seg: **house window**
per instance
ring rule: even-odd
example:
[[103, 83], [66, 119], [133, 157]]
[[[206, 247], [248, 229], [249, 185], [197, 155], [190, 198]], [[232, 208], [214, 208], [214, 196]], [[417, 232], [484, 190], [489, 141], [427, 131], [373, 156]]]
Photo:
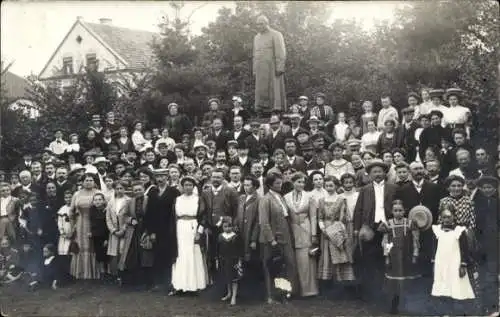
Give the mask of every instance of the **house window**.
[[66, 57], [64, 58], [63, 59], [63, 71], [64, 75], [70, 75], [74, 73], [73, 70], [73, 58], [71, 57]]
[[98, 63], [97, 61], [96, 54], [87, 54], [86, 57], [86, 65], [88, 69], [95, 71], [97, 71], [98, 67]]

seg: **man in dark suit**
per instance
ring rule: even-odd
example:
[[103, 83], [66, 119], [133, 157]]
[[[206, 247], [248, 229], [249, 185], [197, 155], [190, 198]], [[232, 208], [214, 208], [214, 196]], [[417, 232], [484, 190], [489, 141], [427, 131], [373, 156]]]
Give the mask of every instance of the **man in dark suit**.
[[417, 141], [415, 138], [415, 133], [416, 129], [420, 126], [418, 122], [414, 119], [414, 110], [412, 107], [408, 107], [401, 110], [404, 117], [404, 123], [398, 127], [398, 132], [400, 135], [399, 139], [403, 141], [401, 145], [405, 150], [407, 154], [407, 161], [412, 162], [416, 159], [416, 154]]
[[16, 166], [16, 170], [20, 171], [25, 170], [30, 170], [33, 159], [33, 155], [31, 153], [27, 152], [23, 154], [23, 160]]
[[[424, 179], [425, 173], [424, 165], [419, 162], [412, 162], [410, 165], [410, 172], [413, 180], [397, 189], [396, 198], [402, 200], [406, 211], [410, 211], [414, 207], [418, 205], [422, 205], [426, 207], [431, 211], [433, 218], [433, 222], [436, 223], [439, 215], [438, 209], [440, 200], [443, 196], [443, 191], [439, 185], [430, 182]], [[428, 274], [432, 273], [431, 260], [433, 258], [432, 249], [432, 231], [428, 230], [421, 233], [420, 237], [421, 245], [421, 254], [420, 256], [422, 273]]]
[[171, 269], [177, 256], [176, 223], [176, 219], [174, 207], [176, 197], [181, 195], [176, 186], [170, 186], [168, 181], [169, 169], [158, 169], [154, 171], [156, 180], [158, 187], [153, 187], [145, 198], [148, 198], [147, 206], [148, 212], [152, 213], [150, 218], [154, 219], [154, 226], [153, 231], [155, 232], [154, 257], [154, 274], [156, 279], [154, 282], [157, 288], [162, 286], [169, 289], [171, 281]]
[[263, 168], [262, 176], [266, 174], [268, 170], [274, 166], [274, 161], [270, 158], [269, 151], [268, 147], [266, 145], [262, 145], [259, 149], [259, 160], [258, 160], [261, 164]]
[[215, 141], [217, 151], [219, 149], [226, 149], [226, 144], [229, 139], [230, 141], [230, 136], [228, 132], [223, 130], [223, 121], [221, 118], [217, 117], [213, 119], [212, 124], [212, 132], [208, 134], [207, 139], [207, 140], [211, 140]]
[[296, 155], [297, 147], [297, 142], [296, 140], [292, 138], [288, 138], [285, 142], [285, 151], [286, 155], [285, 164], [289, 165], [297, 171], [300, 171], [304, 173], [306, 172], [306, 164], [303, 157]]
[[68, 180], [68, 171], [67, 167], [63, 166], [61, 166], [56, 169], [56, 180], [57, 200], [59, 205], [63, 205], [64, 203], [64, 193], [69, 190], [73, 189], [73, 184], [71, 184]]
[[271, 116], [269, 124], [270, 126], [270, 132], [266, 139], [266, 144], [269, 150], [269, 154], [272, 155], [276, 149], [284, 149], [284, 142], [287, 136], [287, 134], [281, 125], [281, 121], [278, 114]]
[[324, 171], [325, 163], [318, 158], [319, 157], [314, 154], [314, 149], [311, 142], [305, 142], [307, 143], [303, 144], [301, 148], [304, 159], [304, 163], [305, 161], [307, 175], [309, 175], [313, 172], [315, 171], [319, 171], [323, 173], [324, 175]]
[[299, 133], [307, 131], [306, 129], [305, 129], [300, 126], [301, 120], [301, 118], [299, 114], [297, 113], [293, 113], [289, 115], [289, 116], [291, 127], [290, 131], [287, 136], [289, 137], [291, 136], [295, 138], [296, 138]]
[[256, 256], [255, 252], [257, 249], [259, 235], [258, 214], [258, 206], [260, 198], [257, 191], [260, 185], [258, 180], [252, 176], [246, 176], [243, 181], [243, 186], [244, 190], [239, 198], [238, 206], [238, 210], [235, 221], [235, 225], [238, 229], [243, 241], [244, 259], [247, 263], [252, 259], [252, 255]]
[[259, 185], [256, 190], [259, 195], [262, 196], [266, 193], [268, 189], [265, 185], [264, 181], [265, 169], [260, 161], [256, 160], [252, 162], [250, 176], [254, 177], [257, 181]]
[[239, 195], [244, 194], [244, 190], [242, 182], [243, 172], [243, 168], [239, 166], [235, 165], [234, 165], [229, 168], [229, 179], [228, 186], [233, 188]]
[[[371, 300], [381, 300], [380, 296], [380, 286], [383, 282], [384, 262], [383, 252], [381, 244], [382, 238], [382, 234], [377, 231], [380, 224], [386, 223], [392, 214], [392, 204], [396, 195], [397, 185], [387, 183], [385, 179], [389, 168], [385, 163], [380, 160], [373, 160], [366, 166], [366, 170], [370, 176], [371, 183], [361, 188], [359, 194], [354, 211], [354, 235], [355, 239], [359, 239], [358, 251], [362, 250], [358, 256], [357, 260], [362, 269], [359, 273], [365, 291]], [[367, 232], [373, 230], [374, 236], [371, 240], [360, 234], [360, 232]]]
[[244, 141], [240, 141], [237, 148], [238, 154], [235, 159], [229, 162], [229, 165], [235, 165], [241, 167], [243, 175], [248, 175], [250, 172], [252, 158], [249, 155], [249, 147], [246, 141], [242, 140]]
[[242, 117], [238, 115], [234, 117], [233, 124], [233, 130], [231, 131], [229, 135], [231, 140], [239, 141], [244, 140], [250, 135], [250, 131], [243, 129], [244, 122]]
[[234, 219], [237, 213], [238, 203], [238, 194], [235, 190], [224, 183], [224, 170], [216, 169], [211, 172], [211, 189], [202, 193], [200, 210], [205, 216], [207, 220], [207, 233], [208, 237], [207, 258], [208, 270], [210, 279], [214, 278], [217, 272], [216, 267], [216, 261], [218, 257], [217, 242], [218, 235], [221, 231], [222, 217], [228, 216]]
[[264, 139], [262, 135], [261, 137], [260, 127], [260, 123], [257, 121], [252, 120], [250, 123], [251, 130], [251, 134], [250, 135], [246, 137], [245, 141], [247, 144], [249, 148], [249, 156], [253, 158], [258, 158], [259, 156], [259, 149], [262, 144], [264, 144]]

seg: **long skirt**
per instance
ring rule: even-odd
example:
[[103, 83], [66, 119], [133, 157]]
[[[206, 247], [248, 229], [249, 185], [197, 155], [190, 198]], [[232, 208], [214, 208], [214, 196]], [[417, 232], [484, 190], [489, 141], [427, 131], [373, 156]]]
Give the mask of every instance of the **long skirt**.
[[76, 234], [75, 240], [79, 247], [79, 251], [77, 255], [73, 255], [71, 263], [71, 275], [78, 279], [97, 279], [101, 276], [97, 266], [96, 257], [93, 246], [89, 237], [90, 229], [90, 220], [88, 212], [88, 209], [82, 210], [75, 223]]
[[318, 288], [317, 274], [316, 263], [316, 258], [309, 255], [309, 248], [301, 248], [299, 249], [295, 249], [295, 254], [300, 287], [301, 296], [305, 297], [308, 296], [314, 296], [319, 293]]
[[191, 220], [179, 219], [177, 222], [177, 233], [178, 255], [176, 261], [172, 267], [172, 285], [174, 289], [181, 291], [196, 291], [204, 289], [207, 284], [207, 271], [206, 264], [203, 258], [200, 246], [194, 242], [197, 229], [197, 220], [193, 219]]

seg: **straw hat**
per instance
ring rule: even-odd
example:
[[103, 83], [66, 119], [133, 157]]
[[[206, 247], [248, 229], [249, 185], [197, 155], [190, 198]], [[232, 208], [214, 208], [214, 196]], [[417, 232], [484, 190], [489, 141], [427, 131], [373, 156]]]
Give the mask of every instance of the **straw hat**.
[[408, 218], [417, 225], [418, 228], [423, 231], [428, 230], [431, 226], [433, 221], [433, 217], [431, 211], [426, 207], [422, 205], [417, 205], [411, 209], [408, 215]]

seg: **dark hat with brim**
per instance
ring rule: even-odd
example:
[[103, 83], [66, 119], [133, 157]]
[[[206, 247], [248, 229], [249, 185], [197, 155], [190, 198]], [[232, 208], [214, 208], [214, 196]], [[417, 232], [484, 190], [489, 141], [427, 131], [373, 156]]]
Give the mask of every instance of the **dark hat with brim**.
[[326, 99], [326, 95], [323, 93], [320, 92], [315, 94], [315, 98], [321, 98]]
[[431, 226], [433, 222], [433, 219], [431, 211], [425, 206], [421, 205], [417, 205], [411, 209], [408, 215], [408, 217], [411, 221], [415, 223], [418, 228], [423, 231], [428, 230]]
[[420, 97], [418, 93], [414, 92], [410, 92], [407, 97], [409, 98], [412, 97], [418, 100], [420, 100]]
[[389, 166], [381, 160], [379, 159], [374, 159], [367, 165], [366, 165], [365, 169], [367, 173], [370, 173], [372, 168], [376, 167], [380, 167], [386, 172], [388, 172], [389, 168]]
[[414, 113], [415, 111], [416, 110], [412, 107], [407, 107], [403, 109], [402, 112], [404, 114], [410, 113]]
[[481, 176], [476, 182], [477, 187], [478, 186], [481, 186], [485, 184], [490, 184], [495, 187], [498, 187], [500, 181], [496, 178], [492, 176], [486, 175], [485, 176]]

